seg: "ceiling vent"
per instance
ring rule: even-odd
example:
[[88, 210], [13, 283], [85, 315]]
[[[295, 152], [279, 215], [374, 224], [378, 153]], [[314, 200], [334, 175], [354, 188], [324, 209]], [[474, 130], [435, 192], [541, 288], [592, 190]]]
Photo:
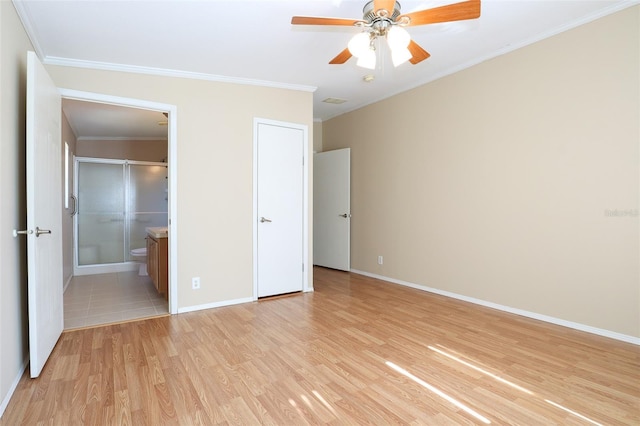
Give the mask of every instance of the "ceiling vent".
[[338, 98], [327, 98], [322, 101], [322, 102], [332, 104], [342, 104], [346, 102], [347, 102], [347, 100]]

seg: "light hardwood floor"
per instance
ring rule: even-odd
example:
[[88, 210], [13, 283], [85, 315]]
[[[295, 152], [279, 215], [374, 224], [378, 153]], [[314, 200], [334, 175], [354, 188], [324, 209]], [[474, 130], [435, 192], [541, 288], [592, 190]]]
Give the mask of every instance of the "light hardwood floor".
[[33, 380], [24, 375], [0, 422], [2, 426], [25, 424], [86, 425], [119, 424], [144, 425], [247, 424], [295, 425], [312, 424], [503, 424], [536, 425], [567, 424], [640, 425], [640, 350], [637, 346], [509, 314], [348, 273], [316, 268], [314, 282], [315, 292], [265, 300], [259, 302], [64, 333], [39, 379]]

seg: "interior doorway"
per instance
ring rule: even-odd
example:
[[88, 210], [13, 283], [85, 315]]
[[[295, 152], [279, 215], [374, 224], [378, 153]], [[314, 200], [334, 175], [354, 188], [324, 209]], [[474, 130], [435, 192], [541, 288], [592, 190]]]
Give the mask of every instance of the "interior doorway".
[[[115, 271], [93, 271], [102, 273], [87, 275], [66, 272], [65, 297], [65, 328], [74, 328], [177, 312], [177, 295], [175, 289], [176, 264], [175, 242], [177, 231], [175, 224], [177, 195], [176, 190], [176, 106], [132, 99], [60, 89], [63, 99], [63, 115], [70, 115], [67, 119], [76, 139], [73, 147], [65, 159], [65, 164], [74, 164], [73, 156], [78, 154], [77, 140], [97, 146], [109, 140], [113, 145], [100, 147], [101, 157], [118, 157], [112, 152], [121, 151], [119, 162], [141, 164], [154, 163], [154, 167], [163, 164], [163, 177], [167, 207], [165, 225], [168, 242], [167, 289], [164, 294], [159, 294], [150, 277], [136, 264], [147, 259], [133, 259], [130, 248], [126, 244], [120, 249], [124, 254], [123, 261], [112, 262], [122, 267]], [[150, 144], [159, 139], [157, 129], [161, 129], [165, 143], [163, 155], [149, 158], [136, 154], [135, 146], [126, 147], [128, 141], [139, 145], [137, 152], [148, 152]], [[79, 206], [88, 200], [79, 197], [73, 179], [67, 178], [66, 173], [74, 174], [65, 170], [65, 184], [70, 186], [68, 203], [70, 211], [77, 213]], [[132, 134], [137, 113], [152, 115], [152, 121], [147, 120], [146, 127], [156, 127], [156, 135]], [[84, 126], [91, 123], [92, 117], [83, 117], [84, 121], [75, 120], [73, 114], [78, 112], [78, 108], [99, 113], [98, 120], [93, 122], [94, 134], [88, 134]], [[137, 212], [142, 214], [111, 218], [109, 225], [126, 227], [128, 222], [150, 216], [144, 212]], [[77, 237], [72, 226], [66, 232], [66, 238], [72, 242], [72, 266], [78, 264]], [[106, 125], [116, 129], [114, 134], [105, 133]], [[136, 222], [131, 228], [148, 228]], [[64, 265], [67, 269], [71, 259], [67, 259]], [[131, 198], [133, 194], [127, 192], [124, 196]], [[115, 308], [109, 312], [109, 303]]]

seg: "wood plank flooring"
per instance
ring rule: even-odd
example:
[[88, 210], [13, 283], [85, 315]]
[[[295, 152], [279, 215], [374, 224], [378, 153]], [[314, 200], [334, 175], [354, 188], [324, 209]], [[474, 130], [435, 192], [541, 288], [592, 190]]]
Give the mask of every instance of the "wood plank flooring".
[[640, 347], [489, 309], [350, 273], [315, 268], [314, 292], [215, 309], [64, 333], [38, 380], [24, 375], [0, 422], [1, 426], [48, 424], [55, 425], [207, 425], [404, 424], [631, 425], [640, 425]]

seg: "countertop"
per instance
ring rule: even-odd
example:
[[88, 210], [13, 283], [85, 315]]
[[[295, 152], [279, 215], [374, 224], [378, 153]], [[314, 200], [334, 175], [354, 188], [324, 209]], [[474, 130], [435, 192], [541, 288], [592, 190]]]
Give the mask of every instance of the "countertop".
[[147, 227], [146, 230], [148, 234], [154, 238], [167, 238], [168, 236], [168, 227]]

